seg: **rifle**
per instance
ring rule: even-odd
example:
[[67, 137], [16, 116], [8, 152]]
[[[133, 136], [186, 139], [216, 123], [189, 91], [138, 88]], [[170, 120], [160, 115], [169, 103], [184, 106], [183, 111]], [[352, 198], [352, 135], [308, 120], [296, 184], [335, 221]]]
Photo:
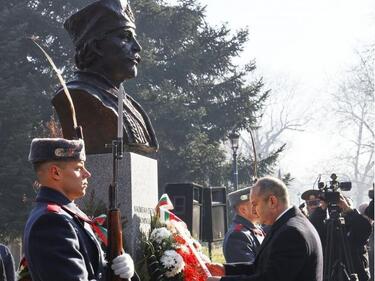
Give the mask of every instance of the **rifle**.
[[[112, 141], [113, 171], [112, 182], [109, 187], [109, 207], [107, 215], [108, 241], [107, 253], [108, 267], [108, 281], [120, 281], [125, 280], [114, 274], [113, 270], [111, 268], [112, 259], [122, 254], [123, 249], [122, 236], [121, 216], [119, 208], [117, 206], [117, 194], [118, 166], [119, 162], [123, 157], [123, 94], [124, 90], [122, 85], [120, 85], [118, 99], [118, 123], [117, 138]], [[34, 42], [43, 53], [57, 75], [68, 101], [71, 111], [73, 123], [73, 131], [74, 129], [76, 139], [83, 139], [82, 127], [77, 125], [76, 113], [70, 93], [63, 78], [52, 59], [47, 53], [36, 41], [36, 37], [29, 38]]]
[[117, 138], [112, 141], [113, 170], [112, 181], [109, 187], [109, 207], [107, 215], [108, 243], [107, 251], [108, 269], [108, 277], [107, 281], [118, 281], [125, 280], [114, 274], [111, 268], [112, 260], [123, 253], [122, 233], [121, 214], [117, 202], [118, 174], [120, 160], [123, 158], [123, 96], [124, 90], [122, 84], [120, 84], [118, 95], [118, 115]]

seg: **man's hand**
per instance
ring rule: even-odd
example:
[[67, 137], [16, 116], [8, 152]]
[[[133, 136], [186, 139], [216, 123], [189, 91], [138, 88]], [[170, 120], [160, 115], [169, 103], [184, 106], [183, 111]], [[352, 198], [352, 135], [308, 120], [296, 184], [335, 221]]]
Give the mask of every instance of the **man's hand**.
[[349, 203], [348, 199], [346, 199], [341, 193], [340, 196], [339, 200], [338, 205], [341, 209], [344, 212], [342, 213], [346, 213], [352, 210], [352, 209]]
[[[208, 269], [213, 276], [224, 276], [225, 274], [225, 269], [223, 265], [218, 263], [206, 263], [206, 265]], [[210, 280], [213, 281], [215, 280]], [[207, 280], [209, 280], [208, 278]]]
[[205, 280], [208, 281], [218, 281], [222, 278], [220, 277], [209, 277]]
[[122, 255], [118, 256], [112, 261], [112, 265], [111, 267], [115, 274], [121, 277], [122, 278], [127, 279], [131, 278], [134, 274], [134, 263], [132, 259], [129, 254], [123, 253]]

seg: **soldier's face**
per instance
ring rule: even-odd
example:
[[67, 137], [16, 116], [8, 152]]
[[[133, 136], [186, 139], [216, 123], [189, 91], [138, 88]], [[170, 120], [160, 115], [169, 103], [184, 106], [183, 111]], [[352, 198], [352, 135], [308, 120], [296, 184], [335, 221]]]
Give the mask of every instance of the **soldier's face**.
[[65, 196], [71, 200], [74, 200], [83, 197], [85, 194], [88, 183], [87, 179], [91, 176], [90, 172], [86, 169], [84, 165], [84, 161], [69, 161], [60, 166], [60, 170], [61, 188]]
[[98, 47], [99, 53], [102, 57], [105, 74], [109, 74], [114, 81], [122, 81], [126, 79], [130, 79], [136, 77], [137, 73], [137, 66], [140, 62], [140, 55], [141, 47], [136, 38], [135, 29], [133, 28], [122, 28], [109, 32], [103, 39], [98, 42]]
[[253, 209], [252, 205], [251, 200], [249, 200], [240, 204], [242, 204], [242, 206], [240, 206], [242, 210], [242, 214], [241, 215], [253, 223], [257, 223], [259, 218], [257, 214], [254, 211], [253, 213]]

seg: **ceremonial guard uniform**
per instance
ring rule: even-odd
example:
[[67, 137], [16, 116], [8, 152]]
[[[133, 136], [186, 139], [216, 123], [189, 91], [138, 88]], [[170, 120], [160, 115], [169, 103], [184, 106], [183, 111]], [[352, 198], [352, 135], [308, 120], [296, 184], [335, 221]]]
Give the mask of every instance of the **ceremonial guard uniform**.
[[[24, 237], [24, 246], [26, 262], [24, 262], [33, 281], [87, 281], [106, 280], [107, 267], [103, 251], [90, 225], [95, 223], [75, 205], [74, 200], [84, 196], [87, 185], [87, 180], [91, 175], [84, 165], [86, 158], [83, 140], [47, 139], [34, 139], [31, 144], [29, 160], [33, 165], [41, 185], [36, 198], [36, 205], [32, 211], [25, 226]], [[137, 274], [134, 275], [134, 263], [128, 254], [124, 253], [112, 260], [112, 268], [115, 274], [124, 278], [130, 278], [134, 281], [139, 280]]]
[[[255, 226], [249, 217], [245, 218], [246, 214], [240, 214], [241, 212], [238, 209], [227, 232], [224, 239], [223, 248], [224, 255], [227, 263], [240, 262], [252, 262], [255, 260], [256, 250], [260, 245], [264, 238], [264, 234], [261, 228]], [[250, 209], [249, 195], [250, 191], [250, 187], [248, 187], [228, 194], [228, 198], [230, 205], [234, 208], [241, 203], [247, 204], [246, 208]]]
[[25, 253], [30, 269], [33, 281], [42, 280], [48, 280], [47, 276], [55, 276], [52, 280], [105, 280], [105, 260], [98, 241], [89, 224], [83, 220], [88, 219], [86, 215], [79, 210], [75, 204], [68, 199], [62, 194], [52, 189], [45, 187], [41, 187], [36, 200], [36, 206], [31, 213], [26, 225], [25, 232]]
[[246, 219], [236, 214], [229, 229], [225, 236], [223, 247], [224, 254], [225, 258], [228, 263], [237, 262], [245, 262], [243, 261], [254, 262], [256, 254], [256, 250], [260, 245], [264, 238], [264, 234], [262, 230], [254, 225], [253, 223]]

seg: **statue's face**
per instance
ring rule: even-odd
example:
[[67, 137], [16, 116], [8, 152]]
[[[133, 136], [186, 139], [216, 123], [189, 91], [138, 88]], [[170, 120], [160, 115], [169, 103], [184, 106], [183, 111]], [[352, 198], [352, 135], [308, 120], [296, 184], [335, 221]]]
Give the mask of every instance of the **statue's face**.
[[104, 74], [114, 81], [121, 82], [126, 79], [131, 79], [137, 76], [137, 66], [140, 61], [140, 55], [141, 47], [136, 38], [134, 28], [121, 28], [113, 31], [107, 34], [104, 39], [98, 42], [99, 52], [103, 60], [103, 74]]

